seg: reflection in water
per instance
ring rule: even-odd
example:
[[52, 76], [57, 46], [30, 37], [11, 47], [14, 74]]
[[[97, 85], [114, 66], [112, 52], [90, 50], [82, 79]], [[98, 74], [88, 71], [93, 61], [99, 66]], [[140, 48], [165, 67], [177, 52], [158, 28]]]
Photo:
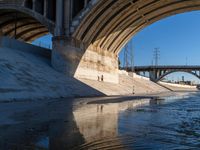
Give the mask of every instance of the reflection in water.
[[[140, 100], [136, 100], [117, 103], [97, 104], [89, 104], [76, 106], [73, 112], [74, 118], [77, 126], [81, 134], [82, 134], [86, 144], [84, 144], [81, 148], [87, 149], [92, 147], [92, 148], [96, 147], [97, 148], [103, 148], [106, 146], [114, 148], [114, 146], [120, 147], [124, 147], [121, 143], [120, 138], [118, 138], [118, 120], [119, 114], [120, 112], [128, 109], [132, 109], [138, 106], [144, 105], [149, 103], [149, 99], [142, 99]], [[95, 143], [93, 142], [96, 141]]]
[[200, 137], [200, 105], [199, 98], [200, 100], [200, 95], [196, 94], [197, 95], [182, 97], [179, 99], [168, 98], [163, 101], [159, 101], [159, 103], [152, 103], [148, 106], [144, 106], [137, 108], [133, 111], [125, 111], [119, 115], [119, 122], [120, 122], [118, 127], [119, 135], [123, 135], [132, 134], [136, 140], [132, 144], [129, 149], [167, 149], [165, 150], [172, 149], [200, 149], [199, 139]]
[[[25, 110], [24, 107], [27, 107], [27, 103], [20, 107], [19, 112], [14, 112], [14, 114], [9, 117], [11, 123], [7, 125], [0, 123], [0, 150], [19, 150], [28, 149], [35, 150], [40, 149], [45, 150], [49, 149], [52, 150], [83, 149], [81, 150], [108, 149], [172, 149], [200, 149], [200, 101], [200, 94], [186, 95], [180, 95], [177, 97], [168, 97], [160, 99], [144, 99], [132, 100], [126, 97], [126, 101], [117, 99], [87, 102], [79, 100], [72, 104], [71, 101], [59, 101], [44, 103], [44, 105]], [[6, 104], [6, 109], [8, 109], [11, 104]], [[10, 109], [13, 110], [13, 105]]]

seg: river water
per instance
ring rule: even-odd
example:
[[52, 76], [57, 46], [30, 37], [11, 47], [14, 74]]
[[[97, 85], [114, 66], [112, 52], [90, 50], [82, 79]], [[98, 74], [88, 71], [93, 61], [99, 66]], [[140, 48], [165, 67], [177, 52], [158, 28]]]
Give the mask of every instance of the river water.
[[[80, 149], [86, 150], [103, 149], [107, 150], [112, 149], [116, 150], [117, 149], [156, 149], [154, 150], [165, 149], [167, 150], [172, 149], [200, 149], [200, 93], [195, 93], [191, 94], [179, 94], [176, 96], [167, 97], [159, 99], [140, 98], [136, 99], [127, 98], [123, 99], [114, 98], [110, 98], [102, 100], [89, 100], [84, 101], [80, 100], [70, 106], [68, 103], [60, 104], [60, 102], [54, 103], [48, 103], [49, 110], [45, 111], [43, 107], [37, 110], [35, 108], [33, 114], [30, 110], [26, 115], [22, 112], [16, 113], [15, 120], [21, 121], [9, 126], [0, 126], [0, 132], [5, 134], [1, 134], [0, 139], [1, 140], [0, 147], [2, 149], [49, 149], [53, 150]], [[22, 121], [30, 112], [32, 114], [32, 118], [27, 121]], [[51, 115], [51, 113], [54, 109], [55, 113]], [[23, 128], [24, 132], [21, 131]]]

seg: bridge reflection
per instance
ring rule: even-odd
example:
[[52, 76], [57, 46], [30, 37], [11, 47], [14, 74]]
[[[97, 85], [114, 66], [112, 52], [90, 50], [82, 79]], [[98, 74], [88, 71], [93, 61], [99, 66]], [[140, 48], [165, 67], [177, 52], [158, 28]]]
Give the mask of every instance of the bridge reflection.
[[[74, 118], [75, 123], [76, 121], [76, 125], [79, 130], [80, 133], [83, 137], [85, 141], [84, 145], [80, 146], [80, 148], [84, 147], [84, 149], [88, 149], [91, 146], [95, 147], [96, 146], [90, 143], [95, 143], [97, 140], [99, 144], [95, 144], [98, 148], [102, 147], [108, 144], [112, 145], [110, 142], [114, 142], [113, 143], [113, 146], [117, 146], [122, 145], [120, 138], [118, 134], [118, 120], [120, 112], [128, 109], [132, 109], [138, 106], [144, 105], [145, 104], [149, 104], [150, 99], [141, 99], [139, 100], [135, 100], [122, 102], [114, 103], [101, 103], [95, 104], [95, 103], [83, 105], [77, 105], [73, 112]], [[107, 140], [104, 139], [106, 138]]]

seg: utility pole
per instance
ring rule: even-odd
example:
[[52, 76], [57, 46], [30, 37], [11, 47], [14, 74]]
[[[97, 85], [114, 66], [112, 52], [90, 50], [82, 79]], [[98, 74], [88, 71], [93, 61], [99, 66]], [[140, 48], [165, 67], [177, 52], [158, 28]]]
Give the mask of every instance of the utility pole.
[[158, 66], [159, 62], [158, 62], [160, 58], [160, 52], [159, 48], [155, 48], [153, 53], [154, 63], [155, 61], [155, 66]]
[[152, 58], [151, 63], [152, 67], [154, 63]]
[[124, 60], [123, 67], [127, 69], [130, 68], [132, 73], [134, 70], [134, 52], [132, 42], [130, 43], [125, 45], [124, 50]]
[[128, 67], [128, 44], [125, 45], [124, 54], [124, 68], [127, 69]]
[[186, 67], [188, 64], [188, 58], [186, 56]]
[[131, 58], [131, 71], [134, 72], [134, 50], [132, 40], [130, 44]]

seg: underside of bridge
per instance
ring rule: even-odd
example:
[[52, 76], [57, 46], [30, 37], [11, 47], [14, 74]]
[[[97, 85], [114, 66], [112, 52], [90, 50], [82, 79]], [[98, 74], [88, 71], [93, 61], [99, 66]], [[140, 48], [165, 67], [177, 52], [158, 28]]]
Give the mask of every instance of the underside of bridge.
[[73, 37], [87, 45], [87, 46], [93, 44], [94, 46], [113, 53], [118, 54], [124, 45], [139, 31], [149, 25], [157, 21], [170, 16], [181, 13], [200, 9], [200, 1], [196, 0], [113, 0], [99, 0], [97, 2], [83, 19], [73, 34]]
[[[109, 82], [118, 82], [118, 55], [123, 46], [139, 31], [149, 25], [166, 17], [181, 13], [200, 9], [200, 0], [92, 0], [72, 21], [70, 32], [70, 42], [69, 39], [66, 49], [73, 49], [73, 56], [69, 58], [65, 52], [61, 50], [58, 52], [63, 54], [68, 63], [76, 59], [81, 61], [71, 68], [67, 66], [68, 70], [76, 70], [73, 73], [78, 77], [97, 79], [97, 76], [105, 75], [105, 80]], [[60, 41], [59, 37], [56, 41]], [[55, 65], [57, 69], [59, 65]], [[57, 59], [59, 57], [54, 57]], [[63, 64], [64, 68], [66, 66]], [[75, 52], [78, 51], [78, 54]], [[55, 62], [52, 63], [56, 64]]]
[[52, 65], [56, 70], [61, 71], [68, 75], [83, 78], [93, 79], [97, 80], [99, 76], [104, 76], [104, 81], [118, 83], [118, 55], [123, 46], [140, 30], [153, 23], [166, 17], [185, 12], [196, 10], [200, 10], [200, 0], [41, 0], [0, 0], [0, 35], [4, 35], [25, 41], [30, 42], [37, 38], [50, 32], [54, 36], [53, 40]]
[[[49, 1], [47, 5], [47, 0], [43, 1], [35, 0], [1, 0], [0, 3], [0, 36], [6, 36], [17, 39], [18, 40], [27, 42], [31, 42], [39, 37], [40, 37], [49, 33], [54, 33], [54, 32], [55, 11], [53, 10], [54, 6], [50, 6], [56, 3], [51, 0]], [[46, 9], [51, 7], [51, 11], [50, 13], [50, 9]]]
[[19, 40], [27, 42], [31, 42], [39, 37], [49, 33], [48, 28], [44, 25], [42, 24], [34, 18], [29, 15], [26, 14], [16, 10], [8, 9], [0, 9], [0, 36], [7, 36]]

